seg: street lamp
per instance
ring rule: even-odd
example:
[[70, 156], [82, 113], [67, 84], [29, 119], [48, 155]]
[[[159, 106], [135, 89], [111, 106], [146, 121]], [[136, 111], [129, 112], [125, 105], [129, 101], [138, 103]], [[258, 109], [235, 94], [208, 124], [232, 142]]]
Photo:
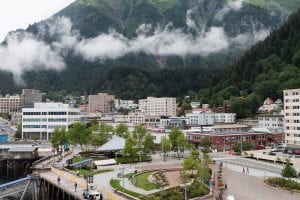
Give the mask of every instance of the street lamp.
[[243, 156], [243, 152], [242, 154], [243, 150], [243, 135], [241, 138], [242, 142], [241, 140], [241, 156]]
[[184, 188], [184, 200], [188, 200], [187, 193], [187, 186], [190, 186], [192, 184], [190, 183], [186, 183], [182, 184], [179, 184], [181, 185], [179, 186]]

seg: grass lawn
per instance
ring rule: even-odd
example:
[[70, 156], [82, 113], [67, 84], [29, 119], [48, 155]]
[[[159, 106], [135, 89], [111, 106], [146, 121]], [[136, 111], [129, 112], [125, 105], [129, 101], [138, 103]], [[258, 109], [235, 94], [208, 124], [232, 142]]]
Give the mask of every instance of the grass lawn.
[[121, 180], [116, 180], [112, 179], [110, 182], [110, 184], [113, 188], [125, 193], [135, 197], [137, 197], [141, 196], [140, 194], [126, 189], [121, 186], [120, 183]]
[[155, 189], [159, 189], [159, 184], [154, 183], [149, 181], [148, 178], [153, 172], [147, 172], [143, 173], [133, 177], [131, 180], [131, 182], [135, 185], [136, 183], [136, 186], [140, 188], [148, 191], [151, 190]]
[[124, 177], [127, 178], [128, 178], [134, 174], [136, 173], [127, 173], [129, 174], [125, 174]]
[[74, 156], [72, 160], [73, 163], [76, 163], [81, 161], [84, 160], [91, 159], [89, 157], [75, 156]]
[[[97, 171], [92, 171], [84, 169], [82, 169], [78, 170], [80, 173], [80, 175], [94, 175], [104, 173], [113, 171], [113, 169], [108, 169]], [[77, 170], [77, 169], [72, 170], [75, 172], [77, 172]]]

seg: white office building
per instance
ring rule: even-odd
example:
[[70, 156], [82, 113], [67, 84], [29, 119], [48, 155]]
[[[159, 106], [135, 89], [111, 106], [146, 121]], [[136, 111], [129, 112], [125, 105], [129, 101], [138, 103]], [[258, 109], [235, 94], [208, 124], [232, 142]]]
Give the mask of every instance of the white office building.
[[284, 123], [285, 143], [288, 145], [295, 145], [300, 146], [300, 89], [293, 89], [289, 90], [285, 90], [283, 91], [284, 99], [284, 115], [285, 119]]
[[71, 107], [67, 104], [59, 103], [35, 103], [33, 108], [22, 108], [22, 139], [32, 139], [49, 140], [51, 137], [51, 133], [57, 128], [64, 128], [66, 131], [72, 123], [79, 121], [81, 116], [80, 109]]
[[235, 123], [236, 119], [236, 113], [214, 113], [214, 123]]
[[258, 120], [259, 128], [266, 128], [273, 132], [282, 133], [283, 133], [284, 121], [284, 115], [278, 114], [263, 114], [258, 116]]
[[139, 110], [143, 113], [144, 113], [148, 116], [176, 116], [176, 98], [166, 97], [157, 98], [155, 97], [147, 97], [147, 99], [145, 99], [139, 100]]
[[202, 126], [213, 125], [214, 123], [214, 113], [209, 112], [195, 111], [194, 112], [186, 114], [187, 122], [188, 125], [193, 126]]

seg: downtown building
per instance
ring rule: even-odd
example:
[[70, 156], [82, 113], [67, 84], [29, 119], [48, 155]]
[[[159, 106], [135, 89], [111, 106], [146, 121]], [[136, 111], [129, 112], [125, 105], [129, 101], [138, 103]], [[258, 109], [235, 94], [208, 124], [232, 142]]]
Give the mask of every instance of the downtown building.
[[153, 97], [147, 97], [147, 99], [143, 99], [139, 100], [139, 110], [147, 116], [164, 116], [169, 117], [176, 116], [176, 98], [168, 97], [163, 97], [159, 98]]
[[99, 93], [96, 95], [89, 95], [88, 98], [88, 108], [89, 112], [94, 113], [95, 113], [99, 112], [104, 113], [112, 112], [113, 110], [115, 97], [114, 95], [110, 95], [106, 93]]
[[7, 94], [7, 95], [3, 96], [5, 97], [0, 97], [0, 113], [9, 113], [20, 112], [22, 105], [22, 98], [18, 95], [14, 95], [12, 96]]
[[24, 89], [23, 88], [21, 97], [22, 99], [22, 107], [25, 108], [30, 108], [34, 107], [34, 103], [37, 103], [42, 102], [42, 95], [40, 91], [41, 90], [31, 89]]
[[30, 139], [49, 140], [53, 131], [56, 129], [64, 128], [67, 131], [70, 125], [81, 120], [81, 114], [80, 109], [71, 107], [67, 104], [59, 103], [35, 103], [33, 108], [22, 108], [22, 139]]
[[291, 89], [289, 90], [285, 90], [283, 91], [284, 101], [284, 124], [285, 142], [287, 145], [300, 147], [300, 89]]

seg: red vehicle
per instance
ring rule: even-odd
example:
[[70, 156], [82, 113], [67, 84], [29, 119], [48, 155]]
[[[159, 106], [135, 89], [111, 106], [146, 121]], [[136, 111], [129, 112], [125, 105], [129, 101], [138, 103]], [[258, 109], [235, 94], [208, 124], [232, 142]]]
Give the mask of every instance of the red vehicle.
[[296, 149], [295, 151], [294, 149], [294, 154], [296, 155], [300, 155], [300, 149]]
[[257, 150], [261, 150], [267, 148], [263, 145], [257, 145], [255, 149]]

